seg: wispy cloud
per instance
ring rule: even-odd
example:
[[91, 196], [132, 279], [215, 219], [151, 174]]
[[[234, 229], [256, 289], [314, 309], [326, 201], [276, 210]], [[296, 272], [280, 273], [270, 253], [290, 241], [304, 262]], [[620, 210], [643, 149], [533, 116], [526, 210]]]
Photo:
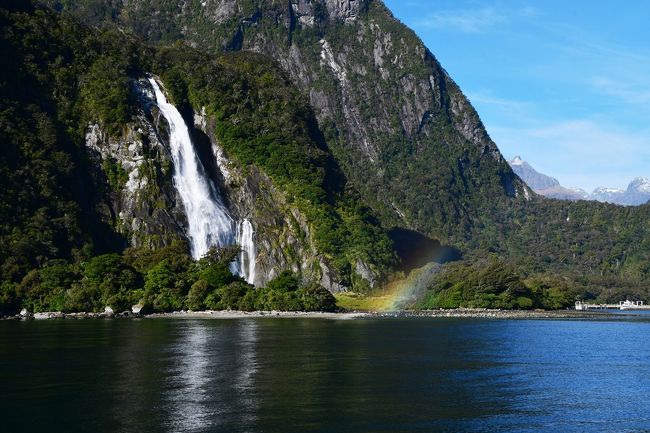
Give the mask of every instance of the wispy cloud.
[[599, 76], [594, 78], [591, 83], [595, 90], [608, 96], [616, 98], [627, 104], [646, 104], [650, 103], [650, 82], [634, 82], [618, 80], [614, 80], [606, 77]]
[[496, 26], [504, 24], [516, 18], [527, 17], [531, 17], [537, 14], [537, 10], [531, 7], [516, 9], [500, 9], [489, 7], [478, 9], [469, 9], [442, 11], [430, 14], [414, 22], [415, 27], [453, 30], [468, 33], [483, 33]]
[[606, 39], [602, 35], [589, 32], [570, 24], [562, 23], [544, 23], [537, 26], [547, 37], [546, 43], [550, 53], [563, 53], [550, 63], [552, 67], [541, 69], [540, 78], [548, 80], [549, 71], [556, 72], [551, 79], [571, 80], [573, 86], [582, 87], [587, 91], [595, 92], [601, 96], [615, 99], [618, 103], [631, 104], [648, 104], [650, 100], [650, 50], [644, 47], [623, 46]]
[[494, 96], [489, 92], [470, 92], [466, 95], [472, 104], [491, 105], [499, 108], [517, 111], [521, 111], [525, 109], [529, 106], [528, 102]]
[[416, 26], [440, 29], [449, 29], [469, 33], [481, 33], [489, 28], [499, 24], [505, 22], [505, 17], [501, 15], [495, 10], [491, 8], [486, 8], [475, 11], [469, 10], [440, 12], [431, 14], [424, 18], [416, 21]]

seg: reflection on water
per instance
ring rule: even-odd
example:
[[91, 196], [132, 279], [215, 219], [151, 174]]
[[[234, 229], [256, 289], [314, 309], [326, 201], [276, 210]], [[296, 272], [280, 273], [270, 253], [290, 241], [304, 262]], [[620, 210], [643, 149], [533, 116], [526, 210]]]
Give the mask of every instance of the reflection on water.
[[4, 431], [25, 430], [112, 432], [394, 432], [647, 431], [650, 426], [650, 404], [646, 397], [650, 384], [650, 323], [636, 319], [605, 322], [556, 321], [506, 321], [406, 318], [347, 321], [284, 319], [210, 320], [141, 320], [30, 322], [0, 322], [0, 381], [4, 398], [0, 408]]
[[169, 347], [166, 362], [169, 368], [163, 373], [165, 382], [164, 412], [168, 414], [168, 423], [173, 431], [185, 431], [189, 432], [198, 431], [208, 423], [210, 408], [208, 404], [213, 384], [210, 370], [218, 371], [219, 358], [215, 354], [214, 347], [218, 347], [220, 334], [216, 333], [208, 334], [206, 327], [193, 323], [189, 323], [181, 331], [174, 344]]
[[255, 384], [254, 380], [257, 369], [256, 347], [257, 339], [257, 322], [254, 320], [244, 321], [238, 328], [239, 330], [238, 342], [239, 346], [239, 364], [236, 369], [235, 392], [239, 397], [241, 402], [239, 405], [241, 409], [238, 411], [239, 419], [238, 424], [243, 431], [254, 431], [257, 408], [255, 397]]
[[228, 322], [226, 326], [210, 327], [203, 321], [189, 321], [179, 328], [175, 335], [173, 344], [169, 345], [164, 361], [166, 368], [161, 378], [164, 396], [162, 410], [167, 416], [165, 424], [169, 431], [197, 432], [215, 428], [219, 431], [230, 431], [235, 427], [241, 431], [250, 431], [255, 422], [254, 374], [256, 370], [256, 333], [257, 323], [253, 320], [241, 322]]

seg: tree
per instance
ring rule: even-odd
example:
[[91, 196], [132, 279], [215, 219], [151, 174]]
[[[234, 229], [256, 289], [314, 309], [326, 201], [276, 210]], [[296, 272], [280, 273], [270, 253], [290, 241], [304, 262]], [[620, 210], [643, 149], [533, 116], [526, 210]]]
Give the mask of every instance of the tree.
[[336, 310], [336, 299], [330, 292], [319, 284], [315, 283], [311, 283], [299, 290], [300, 299], [302, 304], [302, 308], [306, 311], [326, 311], [330, 312]]
[[281, 293], [297, 291], [300, 286], [300, 283], [297, 276], [291, 271], [287, 270], [283, 271], [277, 276], [267, 283], [266, 289], [270, 291], [276, 291]]

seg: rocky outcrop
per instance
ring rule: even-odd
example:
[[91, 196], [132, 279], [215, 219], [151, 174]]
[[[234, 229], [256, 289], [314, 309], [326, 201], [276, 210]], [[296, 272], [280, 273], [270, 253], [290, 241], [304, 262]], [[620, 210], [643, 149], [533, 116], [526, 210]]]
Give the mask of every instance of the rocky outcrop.
[[171, 181], [172, 165], [166, 140], [167, 126], [158, 114], [154, 106], [149, 103], [152, 96], [151, 89], [145, 79], [132, 82], [134, 92], [142, 103], [138, 109], [133, 121], [126, 125], [121, 136], [117, 137], [107, 135], [97, 123], [89, 125], [86, 137], [86, 146], [96, 167], [101, 167], [100, 179], [104, 182], [103, 189], [107, 189], [104, 214], [112, 223], [115, 229], [126, 237], [132, 246], [140, 246], [157, 247], [169, 244], [172, 240], [185, 238], [186, 218], [180, 201]]
[[341, 278], [318, 252], [311, 237], [310, 227], [306, 219], [295, 206], [290, 205], [280, 190], [276, 188], [270, 178], [255, 166], [242, 167], [236, 160], [230, 158], [219, 143], [214, 133], [216, 125], [214, 120], [205, 116], [205, 110], [201, 109], [194, 117], [196, 128], [209, 137], [215, 162], [212, 176], [219, 186], [233, 218], [240, 221], [247, 218], [253, 226], [257, 255], [255, 260], [257, 269], [254, 285], [264, 285], [283, 270], [291, 270], [302, 275], [305, 279], [318, 281], [326, 288], [334, 293], [347, 290], [346, 286], [341, 283]]
[[347, 23], [351, 23], [355, 21], [362, 10], [367, 6], [367, 2], [362, 0], [295, 0], [290, 2], [290, 16], [292, 24], [297, 24], [303, 26], [311, 27], [325, 20], [335, 20]]
[[[104, 180], [109, 190], [106, 206], [117, 230], [127, 236], [132, 246], [156, 247], [169, 244], [175, 239], [186, 239], [187, 226], [183, 206], [171, 181], [173, 168], [169, 151], [168, 125], [158, 111], [150, 85], [145, 78], [133, 81], [133, 90], [141, 104], [133, 122], [126, 127], [119, 138], [111, 137], [104, 133], [98, 124], [90, 124], [86, 137], [86, 145], [97, 167], [102, 167]], [[334, 292], [347, 290], [340, 277], [314, 247], [308, 222], [295, 206], [291, 206], [265, 173], [253, 166], [244, 167], [228, 156], [215, 138], [215, 121], [207, 116], [203, 108], [193, 114], [195, 142], [208, 142], [212, 153], [204, 163], [234, 221], [249, 220], [253, 227], [256, 250], [256, 275], [253, 283], [259, 286], [264, 285], [283, 270], [289, 269], [302, 275], [305, 279], [320, 281], [323, 286]], [[368, 278], [375, 279], [369, 268], [365, 264], [364, 273]]]
[[325, 0], [325, 5], [330, 16], [348, 22], [354, 21], [364, 6], [366, 2], [362, 0]]

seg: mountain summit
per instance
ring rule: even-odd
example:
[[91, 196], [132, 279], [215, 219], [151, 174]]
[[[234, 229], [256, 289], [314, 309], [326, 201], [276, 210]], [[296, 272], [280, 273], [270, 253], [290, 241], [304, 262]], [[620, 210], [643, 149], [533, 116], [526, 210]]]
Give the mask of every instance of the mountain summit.
[[537, 193], [546, 197], [564, 200], [589, 200], [629, 206], [637, 206], [647, 203], [650, 199], [650, 179], [643, 177], [637, 177], [629, 184], [626, 190], [608, 187], [599, 187], [595, 189], [590, 193], [578, 188], [565, 187], [561, 185], [557, 179], [538, 172], [518, 155], [509, 161], [509, 164], [515, 173], [529, 186]]
[[623, 191], [619, 190], [613, 194], [614, 198], [613, 200], [600, 200], [626, 205], [630, 205], [634, 206], [647, 203], [650, 199], [650, 179], [643, 177], [637, 177], [631, 181], [626, 190]]
[[509, 163], [514, 172], [530, 187], [536, 191], [543, 190], [560, 186], [560, 182], [556, 179], [538, 172], [519, 156], [514, 157]]

